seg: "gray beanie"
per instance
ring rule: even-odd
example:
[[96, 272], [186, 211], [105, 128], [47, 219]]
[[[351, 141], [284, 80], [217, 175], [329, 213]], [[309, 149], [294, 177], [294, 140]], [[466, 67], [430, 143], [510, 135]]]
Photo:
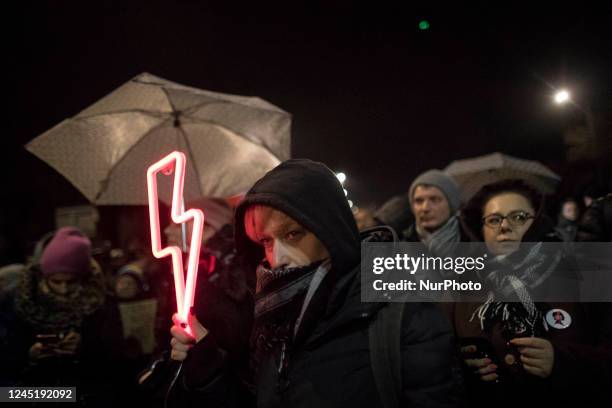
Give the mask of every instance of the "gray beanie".
[[454, 180], [448, 175], [442, 171], [437, 169], [433, 169], [420, 174], [412, 183], [409, 190], [409, 198], [411, 206], [413, 205], [413, 194], [417, 186], [422, 185], [430, 185], [439, 188], [445, 195], [449, 203], [451, 214], [455, 214], [460, 205], [460, 191], [458, 186]]

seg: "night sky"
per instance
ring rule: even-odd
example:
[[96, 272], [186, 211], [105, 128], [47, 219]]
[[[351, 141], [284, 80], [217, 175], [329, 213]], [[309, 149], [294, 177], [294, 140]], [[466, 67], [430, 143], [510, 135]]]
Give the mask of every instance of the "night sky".
[[[581, 116], [570, 108], [559, 109], [550, 101], [555, 86], [570, 86], [577, 100], [588, 101], [593, 110], [611, 112], [612, 14], [610, 9], [565, 8], [558, 2], [553, 9], [538, 11], [521, 6], [501, 9], [426, 7], [373, 1], [360, 6], [348, 1], [318, 1], [302, 7], [289, 2], [222, 6], [200, 1], [38, 1], [3, 6], [4, 17], [15, 25], [4, 27], [5, 55], [5, 89], [10, 89], [8, 127], [2, 138], [7, 182], [2, 193], [2, 224], [27, 240], [51, 227], [54, 206], [85, 203], [85, 199], [59, 175], [23, 149], [22, 145], [62, 120], [73, 115], [143, 71], [183, 84], [220, 92], [260, 96], [293, 114], [292, 155], [326, 162], [333, 170], [347, 172], [350, 197], [360, 205], [381, 204], [384, 200], [407, 189], [413, 177], [425, 169], [445, 167], [452, 160], [498, 151], [540, 161], [566, 176], [562, 131]], [[419, 30], [419, 22], [425, 18], [430, 24], [429, 30]]]

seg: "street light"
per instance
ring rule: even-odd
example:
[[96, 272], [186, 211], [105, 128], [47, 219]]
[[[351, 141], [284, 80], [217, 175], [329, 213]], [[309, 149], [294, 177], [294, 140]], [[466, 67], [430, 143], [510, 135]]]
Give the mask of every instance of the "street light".
[[341, 184], [343, 184], [346, 180], [347, 177], [346, 177], [345, 173], [341, 172], [337, 173], [336, 172], [336, 176]]
[[[605, 157], [606, 153], [607, 145], [598, 135], [595, 116], [592, 110], [588, 99], [582, 98], [582, 101], [573, 99], [570, 93], [567, 89], [560, 88], [554, 93], [553, 98], [556, 105], [561, 106], [571, 104], [573, 108], [580, 113], [581, 118], [584, 122], [585, 126], [574, 124], [570, 130], [565, 133], [566, 144], [572, 147], [568, 151], [568, 157], [573, 156], [571, 160], [588, 159], [595, 157]], [[584, 94], [584, 91], [580, 93]]]
[[560, 90], [555, 93], [554, 98], [555, 102], [560, 105], [566, 103], [570, 101], [570, 95], [568, 91], [566, 90]]

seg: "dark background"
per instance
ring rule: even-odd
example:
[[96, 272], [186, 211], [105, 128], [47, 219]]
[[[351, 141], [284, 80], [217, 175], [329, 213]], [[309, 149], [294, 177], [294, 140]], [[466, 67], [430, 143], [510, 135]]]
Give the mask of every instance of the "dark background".
[[[70, 117], [143, 71], [183, 84], [216, 91], [262, 97], [293, 114], [292, 157], [305, 157], [326, 162], [333, 170], [347, 173], [350, 198], [360, 206], [380, 204], [392, 195], [406, 191], [413, 177], [425, 169], [445, 167], [452, 160], [498, 151], [542, 162], [564, 177], [558, 198], [595, 189], [597, 194], [609, 191], [609, 159], [602, 157], [568, 161], [563, 135], [567, 130], [584, 124], [584, 109], [591, 109], [599, 120], [599, 137], [610, 138], [612, 46], [612, 13], [609, 6], [592, 7], [557, 3], [541, 11], [518, 3], [506, 8], [481, 7], [415, 6], [385, 2], [316, 1], [303, 5], [298, 3], [173, 1], [44, 1], [40, 0], [2, 6], [6, 24], [3, 29], [6, 72], [4, 76], [6, 123], [1, 147], [4, 155], [1, 225], [5, 235], [14, 236], [22, 251], [41, 234], [53, 228], [53, 211], [56, 206], [86, 203], [85, 199], [58, 174], [23, 149], [25, 143], [64, 119]], [[551, 98], [556, 87], [569, 86], [578, 106], [555, 107]], [[430, 21], [430, 30], [418, 30], [422, 18]]]

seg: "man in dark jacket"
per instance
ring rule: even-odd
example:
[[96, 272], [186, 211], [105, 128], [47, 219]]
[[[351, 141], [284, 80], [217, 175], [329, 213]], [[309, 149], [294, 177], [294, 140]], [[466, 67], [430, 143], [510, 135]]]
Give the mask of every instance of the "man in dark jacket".
[[[234, 406], [256, 402], [258, 407], [381, 407], [385, 403], [378, 391], [372, 367], [368, 328], [385, 304], [360, 302], [360, 237], [341, 186], [332, 172], [324, 165], [307, 160], [289, 160], [276, 167], [254, 185], [236, 211], [236, 245], [239, 252], [256, 272], [255, 315], [251, 337], [251, 375], [246, 382], [251, 398], [236, 385], [236, 377], [227, 367], [228, 353], [217, 346], [214, 333], [205, 329], [192, 315], [190, 322], [195, 336], [188, 335], [178, 322], [172, 329], [173, 359], [184, 361], [182, 386], [188, 401], [208, 406]], [[444, 407], [456, 405], [457, 385], [453, 370], [454, 352], [452, 329], [443, 314], [433, 305], [413, 303], [406, 305], [401, 324], [401, 389], [398, 398], [402, 406]], [[247, 398], [239, 401], [238, 394]]]

